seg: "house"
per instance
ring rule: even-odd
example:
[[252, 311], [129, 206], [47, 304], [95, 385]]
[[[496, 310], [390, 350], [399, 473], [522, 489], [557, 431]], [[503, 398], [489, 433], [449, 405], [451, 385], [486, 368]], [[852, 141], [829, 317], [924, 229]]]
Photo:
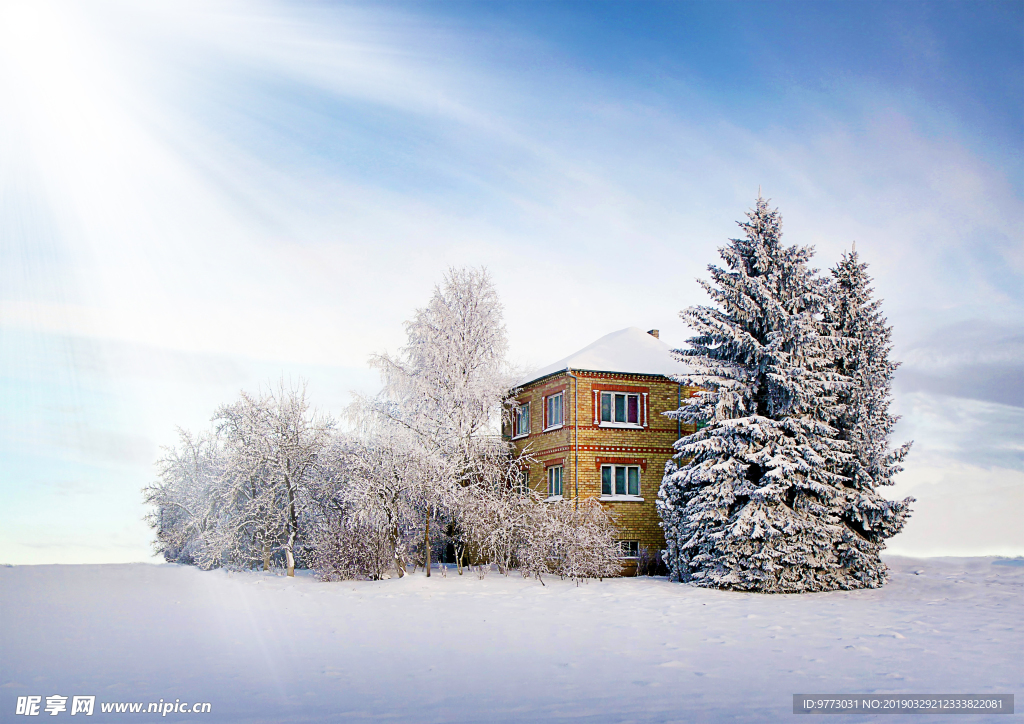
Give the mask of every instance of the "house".
[[614, 516], [625, 557], [636, 557], [641, 547], [659, 551], [666, 546], [655, 503], [667, 460], [673, 455], [673, 443], [694, 428], [663, 416], [664, 412], [678, 409], [693, 390], [674, 381], [668, 375], [684, 373], [685, 368], [658, 337], [658, 329], [648, 332], [632, 327], [609, 334], [581, 350], [527, 376], [518, 384], [517, 407], [504, 431], [519, 452], [528, 449], [535, 461], [526, 470], [527, 484], [549, 500], [596, 497]]

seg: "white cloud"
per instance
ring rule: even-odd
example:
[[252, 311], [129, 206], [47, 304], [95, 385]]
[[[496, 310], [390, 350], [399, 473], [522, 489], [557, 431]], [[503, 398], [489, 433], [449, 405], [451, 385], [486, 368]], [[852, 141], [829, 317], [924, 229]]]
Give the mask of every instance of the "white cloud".
[[1024, 471], [997, 467], [984, 467], [956, 461], [942, 460], [917, 465], [912, 458], [897, 485], [885, 492], [887, 497], [900, 498], [910, 495], [918, 499], [912, 505], [913, 514], [904, 531], [889, 542], [888, 549], [891, 553], [913, 556], [1024, 556], [1024, 529], [1020, 524], [1020, 512], [1024, 507]]
[[984, 467], [1003, 467], [1024, 471], [1024, 440], [1021, 433], [1024, 428], [1024, 409], [1014, 406], [923, 391], [904, 393], [896, 399], [895, 411], [903, 416], [896, 429], [895, 436], [899, 439], [913, 439], [917, 441], [912, 455], [928, 466], [938, 466], [940, 461], [959, 462]]
[[909, 555], [1024, 555], [1024, 531], [1019, 524], [1019, 513], [1024, 502], [1024, 410], [1018, 407], [921, 391], [900, 395], [897, 411], [904, 415], [896, 430], [896, 440], [915, 439], [904, 470], [897, 478], [896, 485], [883, 493], [890, 498], [915, 497], [914, 514], [905, 531], [891, 541], [890, 551]]

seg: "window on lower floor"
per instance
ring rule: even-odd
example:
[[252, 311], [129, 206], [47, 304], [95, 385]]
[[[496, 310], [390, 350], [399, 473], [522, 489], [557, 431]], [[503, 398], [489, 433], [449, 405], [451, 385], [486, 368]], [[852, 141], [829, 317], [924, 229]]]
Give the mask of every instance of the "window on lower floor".
[[602, 479], [602, 495], [623, 495], [640, 496], [640, 466], [603, 465], [601, 469]]
[[521, 469], [517, 477], [516, 486], [520, 493], [525, 495], [529, 490], [529, 469]]
[[547, 473], [548, 475], [548, 497], [562, 496], [563, 480], [563, 467], [560, 465], [548, 467]]
[[637, 558], [639, 555], [639, 541], [635, 540], [623, 540], [618, 541], [620, 549], [620, 555], [625, 558]]

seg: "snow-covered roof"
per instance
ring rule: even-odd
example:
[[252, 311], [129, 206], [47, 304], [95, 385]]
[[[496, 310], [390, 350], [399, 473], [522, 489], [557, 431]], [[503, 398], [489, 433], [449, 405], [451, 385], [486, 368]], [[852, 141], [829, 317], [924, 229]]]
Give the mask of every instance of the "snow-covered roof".
[[685, 373], [687, 368], [672, 355], [669, 346], [656, 337], [635, 327], [629, 327], [604, 336], [588, 346], [565, 358], [541, 368], [523, 377], [517, 384], [523, 386], [544, 377], [567, 369], [588, 371], [662, 375], [666, 376]]

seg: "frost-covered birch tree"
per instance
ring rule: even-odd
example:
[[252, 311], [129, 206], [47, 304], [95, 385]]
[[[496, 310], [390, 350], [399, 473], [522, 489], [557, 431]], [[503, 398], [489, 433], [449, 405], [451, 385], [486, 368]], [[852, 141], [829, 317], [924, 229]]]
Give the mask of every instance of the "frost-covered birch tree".
[[832, 284], [830, 303], [825, 312], [825, 321], [841, 343], [834, 356], [835, 370], [850, 378], [850, 385], [839, 392], [839, 413], [834, 423], [839, 438], [847, 443], [850, 454], [839, 471], [845, 479], [844, 523], [850, 530], [847, 563], [864, 580], [880, 586], [886, 578], [886, 568], [878, 556], [887, 539], [901, 531], [909, 515], [912, 498], [896, 501], [887, 500], [876, 489], [891, 484], [911, 446], [910, 441], [893, 450], [890, 446], [891, 435], [898, 418], [890, 413], [892, 379], [898, 364], [890, 360], [892, 331], [881, 311], [881, 300], [874, 299], [866, 264], [859, 261], [856, 251], [852, 250], [831, 270]]
[[441, 515], [450, 515], [456, 508], [464, 488], [495, 477], [486, 467], [496, 460], [507, 465], [506, 445], [500, 439], [500, 418], [511, 396], [512, 379], [505, 359], [508, 344], [500, 301], [487, 272], [482, 269], [450, 269], [428, 303], [406, 323], [407, 342], [398, 356], [383, 354], [371, 358], [371, 365], [379, 370], [385, 385], [380, 397], [369, 406], [378, 417], [407, 431], [421, 461], [406, 474], [419, 476], [417, 480], [408, 479], [406, 487], [416, 502], [423, 519], [423, 544], [427, 575], [430, 575], [431, 524]]
[[715, 305], [685, 309], [681, 316], [696, 333], [679, 355], [694, 371], [680, 381], [703, 389], [674, 415], [701, 428], [677, 442], [659, 493], [658, 506], [668, 545], [668, 564], [674, 577], [703, 586], [767, 592], [797, 592], [872, 586], [850, 569], [847, 553], [851, 531], [843, 517], [846, 494], [841, 473], [850, 457], [832, 424], [839, 414], [838, 393], [848, 381], [831, 366], [836, 340], [824, 334], [821, 319], [826, 303], [827, 284], [808, 265], [814, 250], [781, 243], [781, 216], [761, 197], [740, 226], [744, 234], [719, 249], [725, 267], [709, 266], [712, 282], [700, 281]]

